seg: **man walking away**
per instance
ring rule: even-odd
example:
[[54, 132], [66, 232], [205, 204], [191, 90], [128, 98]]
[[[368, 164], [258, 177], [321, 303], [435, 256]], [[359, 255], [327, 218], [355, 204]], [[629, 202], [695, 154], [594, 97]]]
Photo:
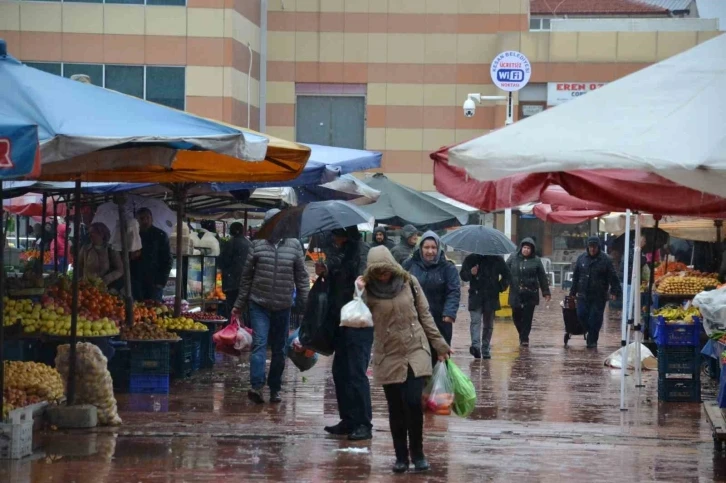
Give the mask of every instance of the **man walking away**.
[[596, 348], [603, 321], [603, 314], [608, 298], [608, 289], [612, 300], [616, 300], [621, 290], [620, 282], [612, 262], [608, 256], [601, 251], [599, 238], [591, 236], [588, 240], [587, 252], [578, 257], [573, 275], [571, 296], [577, 296], [577, 306], [578, 318], [587, 331], [587, 348]]
[[[254, 240], [240, 278], [239, 294], [234, 306], [233, 313], [238, 314], [248, 307], [253, 331], [253, 346], [250, 358], [250, 372], [251, 388], [248, 393], [249, 399], [258, 404], [264, 403], [262, 392], [266, 380], [265, 369], [268, 340], [272, 354], [268, 382], [270, 390], [270, 402], [275, 403], [281, 402], [280, 392], [285, 364], [284, 348], [288, 337], [291, 308], [293, 304], [293, 293], [296, 289], [296, 301], [302, 308], [306, 304], [310, 288], [308, 272], [305, 267], [303, 250], [298, 239], [280, 239]], [[265, 214], [264, 222], [268, 221], [280, 210], [272, 209]]]
[[392, 254], [397, 262], [402, 265], [408, 258], [410, 258], [418, 241], [418, 230], [412, 225], [405, 225], [402, 229], [401, 241], [391, 250]]
[[390, 250], [394, 248], [394, 244], [387, 236], [386, 229], [382, 227], [376, 227], [373, 233], [373, 240], [370, 246], [373, 248], [379, 246], [384, 246]]
[[510, 283], [510, 272], [502, 256], [484, 256], [472, 253], [465, 258], [460, 273], [461, 281], [470, 282], [468, 306], [471, 318], [470, 326], [471, 338], [470, 353], [477, 359], [490, 359], [491, 345], [494, 323], [495, 312], [501, 308], [499, 297], [500, 293], [506, 291]]

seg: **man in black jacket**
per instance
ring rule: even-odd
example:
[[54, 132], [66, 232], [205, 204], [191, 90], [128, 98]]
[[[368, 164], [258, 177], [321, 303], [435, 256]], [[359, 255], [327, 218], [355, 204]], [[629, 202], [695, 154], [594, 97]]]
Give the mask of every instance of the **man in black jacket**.
[[333, 342], [335, 351], [332, 369], [340, 420], [337, 425], [325, 427], [325, 431], [334, 435], [347, 435], [350, 440], [355, 441], [368, 440], [372, 438], [372, 408], [369, 381], [367, 375], [373, 342], [373, 328], [358, 328], [340, 327], [340, 312], [343, 306], [353, 299], [355, 290], [355, 280], [365, 272], [369, 247], [362, 240], [357, 227], [353, 226], [345, 229], [334, 230], [332, 234], [335, 247], [328, 250], [325, 263], [316, 264], [316, 275], [328, 278], [330, 287], [329, 300], [329, 315], [336, 328]]
[[495, 312], [501, 308], [499, 297], [500, 293], [506, 291], [510, 283], [510, 272], [502, 256], [484, 256], [476, 254], [471, 254], [465, 258], [460, 273], [461, 281], [470, 282], [468, 306], [471, 318], [470, 326], [471, 338], [470, 353], [477, 359], [481, 358], [490, 359], [491, 339], [493, 332]]
[[137, 218], [139, 225], [139, 232], [142, 244], [141, 256], [130, 262], [133, 298], [138, 301], [147, 300], [153, 300], [161, 302], [163, 298], [163, 291], [166, 285], [172, 266], [172, 260], [168, 235], [164, 231], [154, 226], [152, 212], [147, 208], [140, 208], [137, 213]]
[[596, 349], [603, 320], [603, 315], [608, 298], [608, 290], [611, 299], [615, 300], [621, 291], [621, 285], [612, 262], [608, 256], [600, 250], [600, 239], [596, 237], [589, 237], [587, 251], [578, 258], [573, 275], [571, 296], [577, 296], [577, 307], [578, 317], [587, 331], [587, 347]]
[[390, 250], [392, 254], [397, 262], [402, 265], [405, 261], [411, 257], [418, 241], [418, 230], [412, 225], [405, 225], [402, 229], [402, 233], [400, 243]]
[[386, 229], [382, 227], [376, 227], [373, 232], [373, 239], [370, 245], [371, 248], [379, 246], [384, 246], [390, 250], [394, 248], [394, 244], [387, 236]]
[[218, 265], [222, 271], [222, 287], [225, 294], [229, 313], [232, 310], [238, 296], [241, 275], [246, 262], [248, 254], [252, 244], [244, 235], [244, 227], [242, 223], [236, 222], [230, 225], [230, 233], [231, 237], [223, 246], [218, 261]]

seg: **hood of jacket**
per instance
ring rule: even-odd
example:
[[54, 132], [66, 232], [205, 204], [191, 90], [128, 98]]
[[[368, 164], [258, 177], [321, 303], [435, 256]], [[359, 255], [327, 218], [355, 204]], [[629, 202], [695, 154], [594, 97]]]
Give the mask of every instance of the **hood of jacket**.
[[518, 252], [519, 255], [523, 256], [522, 251], [522, 249], [524, 245], [528, 245], [532, 247], [532, 253], [530, 257], [528, 258], [531, 258], [535, 256], [536, 249], [536, 245], [535, 241], [531, 238], [528, 237], [523, 239], [520, 243], [519, 249]]
[[[418, 248], [414, 251], [413, 256], [414, 261], [428, 267], [438, 265], [442, 261], [447, 261], [440, 238], [434, 231], [426, 231], [419, 240]], [[426, 239], [432, 239], [436, 242], [438, 249], [438, 254], [436, 259], [432, 262], [426, 262], [423, 256], [423, 245]]]
[[413, 225], [407, 224], [409, 225], [405, 225], [402, 229], [402, 240], [400, 240], [404, 243], [408, 243], [408, 239], [417, 233], [418, 233], [418, 231]]
[[[388, 239], [387, 232], [386, 234], [386, 229], [382, 227], [376, 227], [373, 232], [373, 243], [376, 245], [384, 245], [387, 243]], [[384, 237], [383, 241], [379, 243], [376, 239], [376, 235], [379, 233], [382, 233]]]
[[367, 258], [367, 267], [363, 277], [367, 284], [370, 281], [375, 273], [383, 270], [385, 271], [389, 271], [397, 276], [401, 276], [407, 283], [410, 278], [409, 273], [398, 264], [389, 250], [383, 246], [379, 246], [370, 249]]

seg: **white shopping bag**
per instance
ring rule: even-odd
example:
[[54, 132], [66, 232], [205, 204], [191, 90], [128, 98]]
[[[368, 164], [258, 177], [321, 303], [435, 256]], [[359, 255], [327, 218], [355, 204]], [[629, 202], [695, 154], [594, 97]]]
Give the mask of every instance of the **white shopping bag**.
[[341, 327], [362, 328], [373, 327], [373, 323], [372, 314], [362, 299], [363, 292], [361, 292], [356, 285], [354, 299], [342, 307], [341, 312]]

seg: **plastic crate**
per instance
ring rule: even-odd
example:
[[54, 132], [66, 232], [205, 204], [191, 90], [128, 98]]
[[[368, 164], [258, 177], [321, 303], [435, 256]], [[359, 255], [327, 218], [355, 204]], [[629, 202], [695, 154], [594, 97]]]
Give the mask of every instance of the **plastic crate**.
[[192, 372], [192, 362], [194, 344], [191, 339], [182, 339], [182, 340], [174, 344], [171, 349], [171, 370], [170, 375], [175, 378], [187, 378], [191, 376]]
[[141, 343], [130, 345], [130, 361], [131, 373], [136, 374], [147, 374], [168, 375], [170, 372], [170, 350], [168, 342], [149, 342], [147, 343]]
[[4, 423], [0, 424], [0, 459], [18, 459], [23, 458], [32, 454], [33, 448], [33, 421], [31, 417], [30, 421], [23, 422], [18, 424], [10, 423]]
[[720, 374], [719, 389], [717, 397], [717, 400], [720, 408], [726, 408], [726, 371], [722, 370]]
[[655, 332], [653, 338], [658, 346], [695, 346], [700, 347], [700, 333], [702, 324], [700, 318], [695, 316], [693, 318], [694, 324], [667, 324], [665, 320], [662, 316], [658, 316]]
[[685, 346], [660, 346], [658, 352], [658, 366], [659, 374], [668, 378], [669, 375], [678, 375], [676, 376], [689, 375], [694, 376], [700, 372], [701, 368], [701, 358], [697, 347]]
[[202, 360], [201, 355], [201, 340], [196, 339], [193, 346], [192, 353], [192, 370], [197, 371], [201, 369], [201, 364]]
[[19, 361], [28, 362], [35, 361], [37, 355], [37, 351], [39, 343], [35, 341], [31, 341], [23, 339], [17, 339], [13, 340], [4, 340], [4, 359], [10, 361]]
[[658, 396], [660, 401], [669, 402], [686, 402], [701, 403], [701, 391], [700, 372], [693, 379], [670, 379], [660, 376], [658, 384]]
[[131, 372], [131, 350], [126, 348], [118, 349], [110, 360], [108, 360], [108, 369], [112, 378], [114, 390], [120, 393], [128, 392]]
[[202, 334], [201, 341], [201, 368], [209, 368], [213, 367], [216, 361], [215, 358], [215, 347], [212, 339], [213, 333], [211, 330], [208, 333]]
[[163, 375], [131, 374], [130, 379], [129, 392], [132, 394], [168, 394], [169, 390], [169, 375]]

